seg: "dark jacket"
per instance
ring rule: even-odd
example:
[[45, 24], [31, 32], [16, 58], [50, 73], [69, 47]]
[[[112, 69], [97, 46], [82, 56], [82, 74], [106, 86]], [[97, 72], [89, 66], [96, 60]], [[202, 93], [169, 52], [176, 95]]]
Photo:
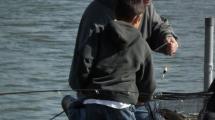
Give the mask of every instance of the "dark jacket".
[[[92, 34], [93, 28], [92, 26], [96, 25], [101, 26], [105, 25], [110, 21], [114, 19], [114, 15], [113, 11], [114, 7], [114, 2], [117, 0], [94, 0], [86, 9], [83, 15], [80, 23], [75, 46], [74, 55], [70, 72], [69, 79], [70, 86], [73, 88], [79, 88], [79, 84], [77, 80], [77, 75], [78, 75], [77, 71], [80, 67], [80, 61], [78, 55], [81, 49], [86, 43], [86, 42], [91, 34]], [[155, 10], [153, 6], [153, 4], [151, 4], [151, 5], [147, 7], [143, 18], [141, 30], [143, 38], [143, 40], [147, 41], [151, 49], [154, 50], [160, 46], [162, 46], [164, 42], [163, 39], [166, 35], [170, 34], [174, 34], [173, 33], [172, 29], [166, 20], [164, 21], [162, 20]], [[159, 49], [159, 52], [161, 52], [165, 53], [165, 49]]]
[[[153, 78], [153, 71], [152, 66], [151, 51], [146, 41], [142, 37], [141, 33], [135, 28], [131, 25], [125, 22], [121, 21], [112, 21], [103, 30], [96, 26], [96, 33], [92, 35], [78, 54], [79, 60], [79, 66], [80, 66], [77, 70], [77, 77], [69, 82], [73, 89], [89, 89], [89, 91], [82, 92], [86, 97], [91, 98], [110, 100], [118, 101], [127, 103], [136, 104], [138, 100], [139, 93], [141, 93], [140, 98], [145, 101], [150, 99], [153, 92], [155, 88], [155, 84]], [[96, 89], [99, 91], [91, 91], [91, 89]]]
[[[83, 15], [80, 23], [78, 32], [76, 42], [75, 50], [80, 48], [80, 47], [84, 45], [85, 41], [87, 41], [88, 38], [92, 30], [92, 26], [96, 24], [99, 25], [106, 25], [107, 23], [115, 18], [114, 11], [115, 2], [118, 0], [94, 0], [86, 9]], [[174, 34], [173, 30], [168, 21], [168, 20], [160, 16], [156, 11], [153, 5], [154, 4], [150, 4], [146, 9], [143, 17], [141, 31], [143, 36], [147, 41], [151, 49], [154, 50], [164, 44], [164, 39], [167, 35], [171, 34], [176, 37]], [[166, 53], [166, 52], [163, 48], [159, 50], [155, 52], [158, 52]]]

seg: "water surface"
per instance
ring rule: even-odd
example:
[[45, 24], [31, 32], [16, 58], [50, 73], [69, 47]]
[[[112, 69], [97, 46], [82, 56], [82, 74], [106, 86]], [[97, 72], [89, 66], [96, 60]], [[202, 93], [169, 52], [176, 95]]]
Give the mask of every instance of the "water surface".
[[[81, 16], [84, 10], [90, 1], [90, 0], [32, 0], [0, 0], [0, 78], [0, 92], [6, 92], [55, 89], [70, 89], [67, 81], [73, 53], [77, 31]], [[155, 0], [155, 4], [158, 13], [168, 18], [174, 28], [175, 32], [179, 37], [180, 47], [176, 56], [172, 57], [165, 56], [154, 52], [156, 78], [158, 85], [157, 91], [186, 92], [194, 92], [203, 90], [203, 86], [204, 38], [204, 17], [215, 16], [215, 0], [173, 0], [169, 1], [165, 0]], [[47, 120], [62, 110], [60, 104], [62, 97], [66, 94], [73, 94], [72, 92], [62, 93], [46, 93], [26, 95], [20, 95], [0, 96], [0, 120], [12, 120], [16, 119], [21, 120]], [[164, 80], [161, 80], [161, 74], [165, 66], [168, 66], [168, 71]], [[64, 114], [56, 119], [60, 119], [58, 120], [66, 119], [65, 114]]]

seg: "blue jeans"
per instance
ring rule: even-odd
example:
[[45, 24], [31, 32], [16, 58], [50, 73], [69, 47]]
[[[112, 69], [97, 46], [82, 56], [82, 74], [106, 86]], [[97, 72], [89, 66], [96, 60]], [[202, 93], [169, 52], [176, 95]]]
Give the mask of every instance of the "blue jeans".
[[65, 96], [63, 100], [62, 101], [62, 106], [66, 114], [69, 119], [70, 120], [136, 120], [134, 112], [135, 112], [135, 110], [134, 106], [131, 106], [127, 108], [121, 109], [116, 109], [102, 105], [94, 104], [89, 104], [83, 105], [80, 100], [80, 102], [79, 102], [70, 96]]
[[134, 107], [132, 106], [127, 108], [121, 109], [116, 109], [102, 105], [94, 104], [87, 104], [85, 108], [86, 110], [86, 117], [87, 119], [85, 120], [136, 120], [135, 118], [134, 111]]
[[135, 114], [136, 120], [165, 120], [159, 113], [158, 106], [156, 102], [157, 101], [152, 101], [144, 103], [144, 105], [136, 105], [135, 108]]

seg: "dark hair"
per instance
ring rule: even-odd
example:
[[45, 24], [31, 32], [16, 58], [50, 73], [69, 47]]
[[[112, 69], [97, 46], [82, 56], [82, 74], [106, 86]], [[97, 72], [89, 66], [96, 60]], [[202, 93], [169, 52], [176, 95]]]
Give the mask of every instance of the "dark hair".
[[139, 14], [143, 13], [144, 9], [145, 9], [144, 5], [143, 0], [117, 0], [119, 1], [115, 4], [117, 4], [115, 8], [115, 15], [118, 20], [122, 20], [124, 21], [131, 22], [133, 18], [137, 15], [141, 15]]

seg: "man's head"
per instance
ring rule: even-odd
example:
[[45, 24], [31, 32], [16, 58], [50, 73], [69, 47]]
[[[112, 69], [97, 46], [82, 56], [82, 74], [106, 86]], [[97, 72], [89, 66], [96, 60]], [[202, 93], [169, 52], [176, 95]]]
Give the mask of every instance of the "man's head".
[[143, 13], [145, 9], [144, 0], [118, 0], [118, 2], [116, 6], [115, 11], [116, 19], [128, 22], [135, 26], [135, 27], [139, 25], [140, 22], [142, 17], [142, 13]]
[[144, 0], [118, 0], [117, 7], [116, 5], [115, 12], [116, 18], [119, 20], [128, 21], [126, 22], [131, 22], [134, 17], [139, 15], [143, 13], [145, 8], [144, 4]]

